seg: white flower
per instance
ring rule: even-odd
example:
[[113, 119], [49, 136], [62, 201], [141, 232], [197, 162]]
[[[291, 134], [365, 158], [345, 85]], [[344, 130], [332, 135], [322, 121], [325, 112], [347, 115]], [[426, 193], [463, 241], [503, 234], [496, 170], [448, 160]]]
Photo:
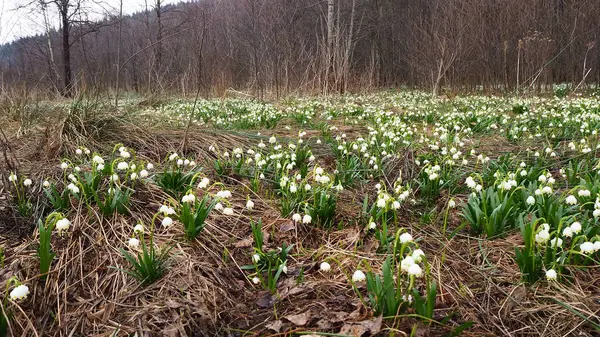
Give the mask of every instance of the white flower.
[[253, 276], [252, 281], [254, 284], [258, 284], [260, 283], [260, 279], [258, 277], [254, 277]]
[[62, 162], [60, 166], [62, 170], [63, 169], [64, 170], [68, 168], [68, 164], [66, 162]]
[[547, 194], [551, 194], [552, 192], [552, 188], [549, 186], [544, 186], [542, 189], [542, 193]]
[[329, 272], [331, 269], [331, 267], [329, 263], [327, 262], [322, 262], [320, 265], [320, 270], [323, 272]]
[[127, 162], [119, 162], [117, 166], [117, 170], [123, 171], [128, 169], [129, 167], [129, 166]]
[[13, 183], [17, 181], [17, 176], [13, 173], [12, 172], [9, 176], [8, 180], [11, 182], [13, 182]]
[[583, 254], [591, 254], [595, 252], [595, 250], [594, 243], [590, 242], [585, 242], [580, 245], [580, 249]]
[[448, 207], [450, 208], [454, 208], [456, 205], [456, 204], [454, 200], [455, 199], [450, 199], [448, 203]]
[[595, 209], [593, 212], [593, 217], [596, 218], [600, 217], [600, 209]]
[[234, 213], [233, 209], [229, 207], [223, 209], [223, 214], [228, 215], [233, 215]]
[[563, 231], [562, 235], [565, 237], [570, 237], [568, 238], [572, 237], [573, 233], [572, 229], [569, 227], [567, 227], [563, 229]]
[[74, 194], [78, 194], [80, 191], [79, 189], [75, 184], [71, 183], [67, 186], [67, 188], [70, 192]]
[[129, 152], [127, 151], [121, 151], [120, 154], [121, 157], [124, 158], [130, 158], [131, 156]]
[[103, 164], [98, 164], [97, 166], [97, 170], [99, 171], [103, 171], [105, 167], [105, 165]]
[[307, 183], [304, 187], [305, 191], [310, 191], [312, 189], [311, 185]]
[[214, 208], [217, 210], [223, 210], [224, 207], [223, 206], [220, 202], [216, 204]]
[[26, 187], [28, 187], [32, 185], [32, 180], [28, 178], [23, 181], [23, 185]]
[[128, 240], [128, 244], [129, 248], [134, 249], [135, 249], [139, 248], [140, 240], [139, 240], [136, 238], [131, 238]]
[[477, 184], [473, 178], [471, 177], [467, 177], [465, 181], [465, 182], [469, 188], [474, 189], [476, 188]]
[[408, 242], [412, 242], [413, 240], [413, 238], [411, 234], [409, 233], [404, 233], [400, 235], [400, 242], [403, 244]]
[[45, 188], [49, 188], [50, 186], [50, 182], [46, 180], [43, 182], [43, 187]]
[[136, 180], [138, 178], [138, 174], [134, 172], [132, 174], [131, 172], [130, 179], [132, 180]]
[[570, 229], [571, 229], [573, 233], [578, 234], [582, 229], [582, 227], [580, 223], [578, 222], [574, 222], [570, 225]]
[[206, 188], [209, 185], [210, 181], [207, 177], [204, 177], [200, 182], [198, 185], [198, 188], [202, 189]]
[[578, 196], [583, 197], [588, 197], [592, 194], [591, 193], [589, 190], [585, 189], [583, 190], [579, 190], [578, 192]]
[[287, 273], [288, 270], [286, 265], [283, 265], [282, 267], [282, 271], [284, 274], [288, 274]]
[[382, 198], [379, 198], [377, 201], [377, 207], [380, 208], [384, 208], [386, 205], [386, 200]]
[[277, 141], [275, 136], [271, 136], [269, 139], [269, 143], [273, 144], [277, 142]]
[[293, 183], [291, 184], [290, 185], [289, 189], [291, 193], [296, 193], [297, 191], [297, 186]]
[[543, 244], [548, 241], [548, 240], [550, 236], [549, 232], [545, 230], [543, 230], [541, 231], [535, 235], [535, 241], [539, 244]]
[[368, 226], [368, 227], [370, 230], [374, 230], [376, 228], [376, 224], [375, 222], [371, 222]]
[[154, 166], [152, 163], [148, 163], [146, 167], [148, 171], [149, 170], [151, 170], [155, 167]]
[[176, 159], [177, 157], [178, 159], [178, 154], [176, 153], [174, 153], [169, 156], [169, 161], [172, 161]]
[[416, 249], [412, 254], [412, 257], [416, 263], [420, 263], [422, 259], [424, 255], [425, 256], [424, 252], [420, 249]]
[[252, 262], [256, 264], [257, 263], [260, 261], [260, 255], [258, 254], [254, 254], [252, 257]]
[[311, 223], [312, 219], [312, 218], [309, 214], [305, 214], [303, 217], [302, 222], [306, 224], [307, 224]]
[[184, 163], [185, 162], [181, 159], [178, 159], [176, 163], [177, 163], [178, 166], [182, 166]]
[[216, 194], [218, 197], [226, 199], [231, 197], [232, 195], [230, 191], [228, 190], [222, 190], [218, 192]]
[[361, 282], [365, 280], [366, 279], [366, 275], [360, 270], [356, 270], [353, 275], [352, 278], [352, 282]]
[[96, 155], [92, 158], [92, 162], [96, 164], [104, 164], [104, 159], [101, 157]]
[[193, 204], [195, 202], [196, 198], [194, 194], [188, 194], [182, 197], [182, 202], [185, 203], [189, 203]]
[[298, 222], [302, 220], [302, 218], [300, 214], [297, 213], [292, 216], [292, 220], [295, 222]]
[[319, 167], [318, 166], [315, 170], [315, 174], [318, 175], [322, 175], [324, 172], [323, 168]]
[[569, 195], [565, 200], [565, 202], [569, 205], [573, 205], [577, 204], [577, 200], [575, 196], [571, 195]]
[[410, 266], [411, 266], [416, 263], [415, 262], [414, 258], [411, 256], [407, 256], [401, 260], [401, 270], [405, 272], [407, 272]]
[[10, 297], [12, 301], [18, 300], [26, 299], [30, 292], [28, 286], [24, 285], [20, 285], [16, 287], [10, 292]]
[[254, 202], [251, 200], [249, 198], [246, 204], [246, 208], [250, 210], [252, 210], [254, 207]]
[[169, 217], [165, 217], [162, 221], [162, 226], [166, 228], [170, 227], [173, 223], [173, 219]]
[[595, 241], [594, 244], [594, 249], [595, 251], [599, 251], [600, 249], [600, 241]]
[[546, 271], [546, 276], [547, 280], [556, 280], [557, 278], [557, 273], [554, 269], [550, 269]]
[[526, 201], [527, 204], [530, 205], [534, 205], [536, 200], [535, 199], [533, 196], [529, 196]]
[[550, 245], [552, 248], [559, 247], [559, 248], [562, 247], [563, 241], [563, 240], [557, 237], [550, 241]]
[[143, 225], [139, 224], [138, 223], [135, 227], [134, 225], [134, 233], [138, 234], [143, 233], [144, 233], [144, 229]]
[[55, 227], [58, 232], [61, 233], [68, 230], [70, 227], [71, 223], [68, 219], [64, 218], [62, 218], [56, 222]]
[[412, 264], [408, 269], [408, 273], [409, 275], [417, 277], [417, 278], [422, 276], [423, 272], [422, 273], [422, 268], [417, 264]]
[[144, 169], [140, 171], [139, 176], [142, 178], [147, 178], [149, 174], [150, 173], [146, 170]]
[[82, 150], [78, 148], [77, 150], [76, 148], [76, 154], [78, 155], [82, 155], [83, 153], [83, 151]]

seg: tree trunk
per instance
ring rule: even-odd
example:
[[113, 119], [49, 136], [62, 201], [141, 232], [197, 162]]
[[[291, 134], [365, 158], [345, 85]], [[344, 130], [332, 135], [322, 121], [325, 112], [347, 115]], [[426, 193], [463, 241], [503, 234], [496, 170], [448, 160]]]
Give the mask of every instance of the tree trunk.
[[72, 71], [71, 67], [70, 46], [69, 42], [70, 28], [70, 23], [68, 14], [69, 0], [61, 0], [59, 7], [59, 11], [61, 16], [62, 28], [62, 44], [63, 54], [64, 76], [64, 84], [63, 95], [68, 97], [72, 96]]

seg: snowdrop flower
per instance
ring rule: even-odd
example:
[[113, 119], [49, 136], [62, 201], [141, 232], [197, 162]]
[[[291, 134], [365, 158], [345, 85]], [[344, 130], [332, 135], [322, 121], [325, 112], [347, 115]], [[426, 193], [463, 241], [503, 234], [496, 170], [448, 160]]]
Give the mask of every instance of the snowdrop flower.
[[530, 196], [526, 199], [526, 203], [529, 205], [534, 205], [536, 201], [534, 197], [532, 196]]
[[134, 172], [132, 174], [131, 172], [130, 179], [132, 180], [136, 180], [138, 178], [138, 174]]
[[269, 139], [269, 143], [273, 144], [277, 142], [277, 141], [275, 136], [271, 136]]
[[455, 203], [454, 199], [450, 199], [448, 203], [448, 207], [450, 208], [454, 208], [456, 207], [456, 203]]
[[176, 153], [174, 153], [169, 156], [169, 161], [172, 161], [176, 159], [177, 157], [178, 159], [178, 154]]
[[550, 245], [552, 248], [559, 247], [559, 248], [562, 247], [563, 241], [563, 240], [557, 237], [550, 241]]
[[573, 205], [577, 204], [577, 200], [575, 196], [571, 195], [569, 195], [565, 200], [565, 202], [569, 205]]
[[162, 223], [161, 221], [162, 226], [166, 228], [170, 227], [173, 223], [173, 219], [169, 217], [165, 217], [164, 219], [163, 217]]
[[304, 190], [306, 191], [310, 191], [312, 189], [311, 185], [307, 183], [306, 185], [305, 183]]
[[401, 260], [401, 270], [405, 272], [408, 272], [409, 267], [416, 263], [415, 262], [414, 258], [411, 256], [407, 256]]
[[144, 229], [143, 225], [139, 224], [138, 223], [135, 227], [134, 225], [134, 233], [139, 234], [144, 233]]
[[408, 242], [412, 242], [413, 240], [413, 238], [411, 234], [407, 233], [404, 233], [400, 235], [400, 242], [403, 244]]
[[64, 218], [59, 220], [58, 220], [55, 225], [55, 227], [59, 233], [61, 233], [68, 230], [70, 227], [71, 223], [68, 219]]
[[178, 166], [182, 166], [184, 163], [185, 162], [181, 159], [178, 159], [176, 163], [177, 163]]
[[233, 209], [229, 207], [223, 209], [223, 214], [228, 215], [233, 215], [234, 213]]
[[254, 207], [254, 202], [251, 200], [249, 198], [246, 204], [246, 208], [249, 210], [252, 210]]
[[92, 162], [96, 164], [104, 164], [104, 159], [101, 157], [96, 155], [92, 158]]
[[98, 172], [99, 171], [103, 171], [105, 167], [105, 165], [103, 164], [98, 164], [96, 168]]
[[142, 178], [147, 178], [149, 174], [147, 170], [144, 169], [140, 171], [139, 176]]
[[600, 209], [595, 209], [593, 212], [593, 217], [596, 218], [600, 217]]
[[224, 207], [220, 202], [216, 204], [214, 208], [217, 210], [221, 211], [221, 209], [222, 211]]
[[305, 214], [303, 217], [302, 222], [305, 224], [310, 224], [312, 220], [312, 218], [309, 214]]
[[539, 244], [543, 244], [549, 240], [550, 235], [548, 231], [546, 230], [542, 230], [535, 235], [535, 241]]
[[571, 229], [573, 233], [578, 234], [582, 229], [582, 227], [580, 223], [578, 222], [574, 222], [570, 225], [570, 229]]
[[182, 197], [182, 202], [185, 203], [189, 203], [193, 204], [195, 202], [196, 198], [194, 194], [188, 194]]
[[292, 220], [295, 222], [298, 222], [302, 220], [302, 218], [300, 214], [297, 213], [292, 216]]
[[14, 301], [19, 300], [21, 300], [26, 299], [30, 292], [28, 286], [24, 285], [20, 285], [16, 287], [10, 292], [10, 299]]
[[586, 189], [578, 191], [578, 196], [583, 197], [588, 197], [592, 194], [591, 193], [589, 190]]
[[377, 201], [377, 207], [380, 208], [384, 208], [386, 205], [386, 200], [382, 198], [379, 198]]
[[545, 186], [543, 187], [541, 192], [545, 194], [551, 194], [552, 192], [552, 188], [549, 186]]
[[600, 251], [600, 241], [595, 241], [594, 244], [594, 250], [596, 251]]
[[591, 254], [595, 252], [595, 248], [593, 243], [591, 242], [585, 242], [580, 245], [580, 249], [583, 254]]
[[412, 264], [408, 269], [408, 273], [409, 275], [417, 277], [417, 278], [422, 276], [423, 272], [422, 273], [422, 268], [417, 264]]
[[62, 162], [60, 166], [62, 170], [63, 169], [64, 170], [68, 168], [68, 164], [66, 162]]
[[329, 272], [331, 269], [331, 267], [329, 263], [327, 262], [322, 262], [320, 265], [320, 270], [323, 272]]
[[563, 233], [561, 234], [565, 237], [568, 237], [569, 238], [573, 236], [573, 232], [571, 228], [569, 227], [567, 227], [563, 229]]
[[352, 282], [357, 283], [355, 282], [360, 282], [365, 281], [366, 277], [366, 275], [360, 270], [356, 270], [353, 275], [352, 278]]
[[557, 279], [557, 273], [554, 269], [550, 269], [546, 271], [546, 276], [547, 280], [552, 281]]
[[67, 177], [68, 179], [74, 182], [78, 181], [77, 180], [77, 179], [73, 174], [69, 174]]
[[77, 155], [82, 155], [83, 153], [83, 151], [79, 148], [77, 149], [75, 150], [77, 151], [75, 151]]
[[127, 151], [121, 151], [120, 154], [121, 157], [124, 158], [130, 158], [131, 156], [129, 152]]
[[282, 271], [284, 274], [288, 274], [287, 273], [288, 270], [286, 265], [283, 265], [282, 267]]
[[297, 192], [297, 186], [293, 183], [291, 183], [289, 188], [291, 193], [293, 193]]
[[17, 181], [17, 176], [13, 173], [12, 172], [9, 176], [8, 180], [11, 182], [13, 182], [13, 183]]
[[412, 256], [413, 260], [417, 263], [421, 262], [423, 257], [424, 256], [425, 256], [424, 252], [420, 249], [415, 249], [417, 250], [413, 251]]
[[23, 182], [23, 185], [26, 187], [28, 187], [32, 185], [32, 180], [28, 178], [29, 179], [25, 179]]
[[542, 183], [545, 183], [547, 179], [545, 175], [541, 175], [538, 177], [538, 181]]
[[471, 177], [467, 177], [465, 181], [465, 182], [469, 188], [474, 189], [476, 188], [477, 184], [473, 178]]
[[210, 181], [207, 177], [204, 177], [200, 182], [198, 185], [198, 188], [203, 189], [207, 187], [209, 185]]
[[260, 261], [260, 255], [258, 254], [254, 254], [252, 257], [252, 262], [256, 264], [257, 263]]
[[368, 226], [369, 231], [370, 230], [374, 230], [376, 227], [376, 223], [374, 222], [370, 222]]
[[258, 277], [254, 277], [253, 276], [252, 281], [254, 284], [259, 284], [261, 282], [259, 278]]
[[140, 240], [139, 240], [136, 238], [131, 238], [128, 240], [128, 244], [129, 248], [133, 249], [137, 249], [139, 248]]
[[43, 187], [45, 188], [49, 188], [50, 186], [50, 182], [46, 180], [43, 182]]
[[122, 171], [126, 170], [130, 167], [129, 166], [127, 162], [119, 162], [117, 166], [117, 170]]
[[226, 199], [231, 197], [232, 195], [230, 191], [228, 190], [222, 190], [216, 193], [218, 197]]
[[67, 188], [70, 192], [74, 194], [78, 194], [80, 191], [79, 189], [75, 184], [71, 183], [67, 186]]
[[318, 175], [322, 175], [324, 172], [323, 168], [319, 167], [318, 167], [315, 169], [315, 173]]
[[146, 167], [148, 171], [149, 170], [151, 170], [155, 167], [154, 166], [152, 163], [148, 163]]

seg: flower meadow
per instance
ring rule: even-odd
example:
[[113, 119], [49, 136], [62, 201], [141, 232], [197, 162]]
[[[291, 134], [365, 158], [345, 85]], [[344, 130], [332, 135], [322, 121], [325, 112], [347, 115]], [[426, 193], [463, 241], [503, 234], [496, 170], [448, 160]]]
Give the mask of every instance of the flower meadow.
[[[591, 336], [600, 333], [600, 170], [599, 147], [600, 97], [593, 95], [565, 97], [510, 97], [470, 95], [442, 99], [413, 90], [334, 97], [305, 97], [269, 102], [240, 98], [192, 101], [180, 99], [153, 106], [119, 112], [119, 123], [99, 123], [55, 135], [62, 146], [55, 156], [43, 159], [25, 148], [5, 148], [6, 166], [1, 166], [0, 213], [2, 223], [0, 336], [159, 336], [329, 335], [334, 336], [500, 336]], [[116, 112], [103, 113], [106, 121]]]

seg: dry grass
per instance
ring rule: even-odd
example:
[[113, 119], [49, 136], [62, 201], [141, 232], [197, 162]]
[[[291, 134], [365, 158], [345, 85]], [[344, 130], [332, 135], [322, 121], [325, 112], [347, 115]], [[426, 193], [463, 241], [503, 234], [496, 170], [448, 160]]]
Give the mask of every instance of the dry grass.
[[[342, 229], [326, 231], [306, 226], [296, 226], [280, 216], [274, 199], [267, 193], [254, 194], [240, 181], [231, 185], [235, 209], [242, 209], [248, 194], [256, 203], [254, 211], [229, 218], [210, 216], [206, 230], [193, 242], [185, 241], [180, 227], [158, 230], [155, 239], [159, 244], [174, 246], [167, 276], [145, 288], [121, 270], [127, 266], [119, 250], [131, 235], [131, 227], [140, 219], [148, 226], [154, 212], [168, 196], [150, 183], [137, 190], [131, 216], [106, 217], [80, 206], [71, 216], [74, 231], [62, 237], [55, 236], [52, 243], [57, 256], [45, 282], [40, 279], [36, 252], [37, 232], [15, 235], [9, 230], [23, 225], [2, 228], [1, 243], [5, 252], [5, 268], [0, 271], [0, 287], [13, 275], [31, 287], [30, 299], [10, 307], [15, 308], [10, 329], [14, 336], [286, 336], [295, 331], [347, 331], [348, 324], [371, 320], [371, 312], [360, 303], [347, 278], [359, 264], [367, 263], [377, 270], [384, 258], [376, 253], [375, 239], [367, 236], [354, 220], [369, 186], [358, 186], [343, 193], [339, 203], [339, 218], [347, 225]], [[600, 273], [596, 268], [578, 272], [572, 284], [565, 286], [542, 283], [535, 287], [521, 286], [518, 268], [513, 260], [514, 247], [521, 244], [517, 236], [491, 241], [460, 234], [448, 240], [435, 225], [420, 224], [415, 210], [407, 210], [402, 225], [410, 228], [431, 257], [432, 272], [439, 285], [438, 304], [434, 318], [452, 317], [446, 325], [451, 327], [470, 320], [476, 323], [464, 336], [595, 336], [585, 320], [598, 322], [600, 309]], [[137, 150], [138, 155], [153, 161], [163, 160], [170, 151], [182, 151], [185, 132], [148, 129], [123, 117], [98, 116], [97, 120], [67, 121], [18, 139], [10, 139], [23, 171], [40, 179], [61, 174], [56, 166], [59, 159], [83, 143], [93, 150], [110, 151], [116, 142]], [[274, 248], [284, 243], [294, 243], [288, 274], [278, 287], [278, 295], [274, 296], [251, 284], [239, 267], [250, 262], [251, 240], [250, 219], [262, 217], [267, 247]], [[211, 175], [208, 145], [217, 144], [221, 149], [256, 143], [256, 134], [230, 133], [199, 128], [190, 133], [185, 154], [198, 156]], [[407, 316], [384, 322], [380, 335], [407, 336], [417, 320]], [[414, 154], [406, 153], [405, 157], [388, 165], [391, 180], [401, 173], [406, 179], [416, 173], [410, 165]], [[429, 327], [419, 325], [416, 336], [441, 336], [447, 329], [436, 325]], [[321, 274], [317, 265], [326, 258], [335, 261], [331, 273]], [[458, 214], [450, 214], [451, 227], [460, 225]], [[0, 222], [18, 221], [0, 214]], [[8, 209], [7, 200], [0, 200], [0, 209]], [[303, 283], [296, 282], [302, 273]]]

